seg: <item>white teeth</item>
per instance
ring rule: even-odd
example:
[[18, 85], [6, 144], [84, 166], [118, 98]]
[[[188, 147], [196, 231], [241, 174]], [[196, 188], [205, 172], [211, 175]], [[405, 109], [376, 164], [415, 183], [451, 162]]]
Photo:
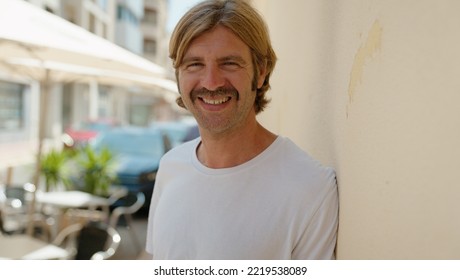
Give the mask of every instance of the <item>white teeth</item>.
[[218, 105], [226, 102], [231, 99], [229, 98], [231, 97], [224, 97], [226, 98], [218, 99], [207, 99], [203, 98], [202, 100], [207, 104]]

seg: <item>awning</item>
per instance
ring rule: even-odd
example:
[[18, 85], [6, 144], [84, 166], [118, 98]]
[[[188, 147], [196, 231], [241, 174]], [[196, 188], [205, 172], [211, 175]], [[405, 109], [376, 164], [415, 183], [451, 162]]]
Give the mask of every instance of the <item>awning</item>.
[[177, 92], [176, 82], [166, 79], [166, 71], [158, 65], [84, 29], [57, 16], [36, 7], [22, 0], [1, 0], [0, 5], [0, 68], [9, 75], [18, 76], [25, 76], [40, 81], [45, 80], [46, 70], [50, 70], [50, 77], [52, 82], [96, 80], [101, 84], [126, 85], [159, 86], [172, 92]]

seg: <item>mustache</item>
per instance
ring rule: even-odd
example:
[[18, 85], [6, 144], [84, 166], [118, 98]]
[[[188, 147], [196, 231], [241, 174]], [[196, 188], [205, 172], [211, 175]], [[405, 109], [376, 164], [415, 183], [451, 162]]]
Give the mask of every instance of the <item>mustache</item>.
[[235, 88], [231, 87], [221, 87], [214, 90], [209, 90], [205, 88], [196, 89], [191, 91], [190, 96], [192, 100], [193, 101], [194, 101], [199, 97], [208, 97], [229, 96], [236, 98], [237, 101], [239, 98], [239, 93]]

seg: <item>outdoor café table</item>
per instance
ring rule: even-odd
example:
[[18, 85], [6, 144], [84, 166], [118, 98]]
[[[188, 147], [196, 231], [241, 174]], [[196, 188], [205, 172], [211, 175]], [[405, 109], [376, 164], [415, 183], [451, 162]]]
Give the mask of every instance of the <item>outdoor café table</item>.
[[58, 210], [54, 217], [56, 222], [55, 226], [51, 230], [51, 235], [53, 239], [64, 225], [63, 222], [64, 215], [67, 211], [77, 209], [87, 209], [96, 213], [96, 209], [102, 209], [102, 213], [108, 217], [109, 209], [111, 202], [108, 198], [94, 195], [80, 191], [54, 191], [50, 192], [37, 192], [35, 201], [43, 206], [46, 205], [50, 206]]
[[103, 197], [90, 194], [85, 192], [79, 191], [54, 191], [52, 192], [39, 192], [36, 196], [36, 200], [38, 203], [45, 204], [53, 206], [64, 209], [73, 208], [84, 208], [95, 209], [99, 207], [105, 208], [109, 206], [110, 202], [109, 202], [108, 198]]
[[12, 235], [8, 236], [4, 235], [0, 235], [0, 259], [20, 259], [39, 260], [60, 259], [64, 259], [68, 257], [68, 252], [64, 249], [57, 246], [53, 245], [32, 237], [28, 235], [24, 235]]
[[36, 200], [38, 203], [50, 205], [55, 207], [64, 209], [75, 208], [86, 208], [91, 209], [102, 208], [106, 211], [112, 202], [113, 204], [112, 198], [114, 197], [118, 198], [122, 197], [126, 195], [128, 191], [125, 187], [121, 186], [112, 186], [109, 190], [109, 197], [104, 197], [91, 194], [86, 192], [80, 191], [62, 191], [40, 192], [36, 192]]

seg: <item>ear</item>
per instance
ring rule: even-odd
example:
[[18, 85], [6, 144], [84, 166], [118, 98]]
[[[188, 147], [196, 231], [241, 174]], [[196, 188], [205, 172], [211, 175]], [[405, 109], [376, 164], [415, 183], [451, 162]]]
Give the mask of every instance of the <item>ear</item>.
[[260, 89], [263, 85], [266, 77], [267, 71], [266, 62], [263, 62], [265, 63], [259, 65], [259, 68], [257, 80], [257, 89]]

